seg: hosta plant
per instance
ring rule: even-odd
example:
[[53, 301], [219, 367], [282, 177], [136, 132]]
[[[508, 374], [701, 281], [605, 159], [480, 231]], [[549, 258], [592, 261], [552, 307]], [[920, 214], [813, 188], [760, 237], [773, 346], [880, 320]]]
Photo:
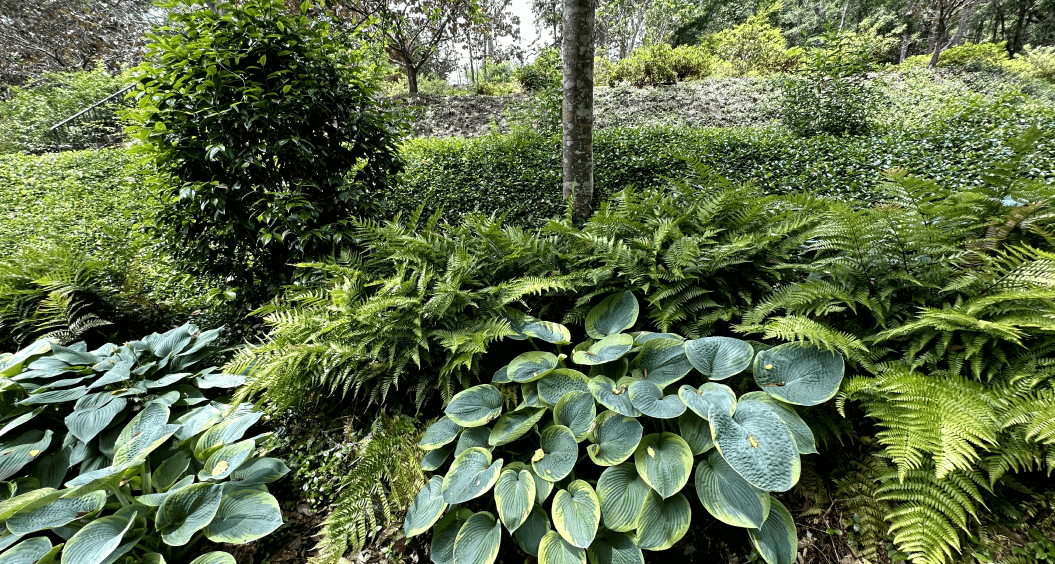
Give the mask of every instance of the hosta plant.
[[[231, 405], [212, 397], [213, 391], [238, 386], [244, 378], [201, 365], [218, 351], [213, 344], [219, 331], [202, 331], [189, 324], [163, 334], [156, 334], [119, 346], [110, 344], [89, 352], [83, 344], [66, 347], [44, 340], [16, 353], [0, 357], [0, 564], [34, 563], [109, 564], [120, 560], [153, 564], [190, 561], [196, 542], [204, 537], [216, 543], [246, 543], [270, 533], [282, 524], [281, 510], [265, 486], [289, 471], [281, 460], [256, 457], [256, 438], [242, 438], [261, 417], [249, 404]], [[232, 556], [215, 551], [197, 559], [197, 564], [234, 564]]]
[[[626, 332], [637, 324], [639, 304], [630, 291], [607, 297], [589, 312], [584, 324], [589, 339], [562, 353], [572, 337], [568, 328], [507, 310], [509, 323], [519, 338], [556, 345], [556, 353], [538, 350], [521, 354], [495, 373], [492, 382], [467, 389], [452, 397], [443, 416], [425, 432], [419, 445], [428, 452], [421, 463], [426, 470], [438, 470], [453, 458], [445, 472], [432, 477], [409, 508], [404, 527], [407, 537], [432, 531], [431, 559], [437, 564], [491, 564], [498, 555], [503, 526], [523, 551], [538, 558], [542, 564], [644, 562], [642, 550], [667, 550], [686, 534], [690, 524], [692, 499], [698, 499], [714, 519], [746, 529], [757, 550], [769, 564], [791, 564], [798, 546], [795, 526], [787, 509], [768, 493], [790, 490], [800, 476], [800, 454], [816, 452], [813, 435], [794, 407], [817, 405], [834, 397], [843, 377], [843, 358], [832, 353], [789, 343], [768, 349], [725, 336], [688, 340], [671, 333]], [[761, 390], [739, 396], [721, 382], [749, 370]], [[520, 404], [510, 411], [504, 408], [514, 396]]]

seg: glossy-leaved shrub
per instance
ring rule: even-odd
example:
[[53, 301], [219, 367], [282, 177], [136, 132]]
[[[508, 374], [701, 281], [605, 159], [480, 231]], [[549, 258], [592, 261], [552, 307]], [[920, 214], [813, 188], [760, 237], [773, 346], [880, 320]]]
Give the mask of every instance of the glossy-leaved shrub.
[[[636, 325], [640, 306], [631, 291], [606, 297], [590, 311], [584, 323], [589, 339], [572, 347], [569, 328], [506, 309], [506, 318], [519, 339], [557, 347], [557, 354], [539, 349], [517, 356], [493, 375], [492, 383], [470, 387], [451, 398], [442, 417], [425, 432], [419, 444], [427, 452], [421, 467], [436, 472], [453, 456], [443, 475], [434, 475], [411, 504], [403, 527], [408, 538], [432, 530], [431, 555], [436, 564], [490, 564], [497, 559], [505, 527], [522, 551], [538, 558], [542, 564], [644, 562], [643, 552], [669, 549], [687, 533], [692, 517], [690, 498], [698, 498], [707, 512], [724, 523], [745, 528], [759, 554], [770, 564], [792, 564], [797, 554], [797, 533], [789, 511], [768, 492], [788, 491], [800, 478], [800, 454], [816, 453], [814, 436], [794, 407], [819, 405], [836, 396], [844, 374], [843, 358], [837, 354], [791, 343], [770, 348], [723, 336], [688, 340], [671, 333], [625, 332]], [[761, 390], [740, 395], [720, 382], [748, 370]]]
[[[205, 362], [219, 351], [214, 343], [220, 330], [202, 331], [190, 323], [162, 334], [156, 333], [120, 346], [109, 344], [91, 351], [82, 343], [66, 347], [44, 340], [0, 359], [0, 561], [77, 564], [108, 564], [123, 559], [157, 564], [190, 561], [199, 540], [239, 544], [267, 536], [284, 522], [276, 499], [268, 493], [266, 484], [282, 477], [289, 470], [281, 460], [256, 456], [256, 438], [242, 438], [263, 415], [248, 404], [227, 404], [212, 393], [242, 384], [245, 377], [220, 372]], [[234, 564], [232, 555], [213, 551], [195, 560], [198, 564]]]

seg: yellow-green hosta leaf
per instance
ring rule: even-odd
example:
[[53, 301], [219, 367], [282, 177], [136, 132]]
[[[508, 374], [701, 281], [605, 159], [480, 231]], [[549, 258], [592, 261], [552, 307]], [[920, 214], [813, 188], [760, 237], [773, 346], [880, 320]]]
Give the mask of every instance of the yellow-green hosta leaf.
[[599, 376], [603, 376], [613, 381], [617, 381], [628, 374], [629, 362], [628, 357], [624, 356], [618, 360], [612, 362], [590, 366], [588, 377], [593, 379]]
[[590, 564], [644, 564], [643, 554], [630, 534], [608, 530], [603, 530], [598, 533], [597, 537], [587, 550]]
[[599, 497], [586, 481], [576, 480], [570, 483], [566, 489], [558, 490], [555, 495], [552, 505], [552, 523], [558, 533], [571, 544], [580, 548], [587, 548], [595, 537], [601, 518]]
[[517, 334], [510, 338], [517, 340], [523, 340], [529, 338], [536, 338], [550, 343], [559, 345], [570, 344], [570, 331], [563, 325], [551, 322], [542, 321], [527, 314], [510, 308], [504, 308], [503, 312], [511, 327]]
[[535, 504], [529, 515], [522, 525], [513, 533], [514, 539], [523, 551], [528, 554], [537, 557], [539, 553], [539, 546], [543, 537], [551, 530], [551, 523], [544, 508], [540, 504]]
[[20, 542], [8, 550], [0, 554], [0, 564], [34, 564], [50, 552], [53, 548], [49, 539], [45, 537], [33, 537]]
[[494, 516], [488, 512], [480, 512], [474, 514], [462, 525], [455, 538], [453, 548], [453, 564], [492, 564], [497, 558], [501, 541], [501, 524], [497, 522]]
[[[24, 507], [36, 501], [47, 497], [58, 491], [52, 488], [40, 488], [31, 490], [0, 502], [0, 522], [4, 521]], [[0, 531], [5, 530], [1, 526]]]
[[518, 407], [552, 407], [552, 405], [544, 403], [539, 396], [536, 381], [520, 384], [523, 399], [522, 404]]
[[[228, 553], [221, 551], [214, 551], [202, 555], [194, 559], [190, 564], [236, 564], [236, 561], [233, 556]], [[164, 564], [163, 559], [160, 564]]]
[[444, 479], [441, 490], [444, 502], [452, 505], [463, 503], [480, 496], [489, 491], [498, 479], [502, 466], [503, 459], [499, 459], [492, 464], [491, 452], [485, 448], [475, 447], [467, 450], [460, 455], [456, 457]]
[[39, 340], [11, 355], [0, 358], [0, 377], [8, 378], [19, 374], [22, 370], [23, 366], [28, 366], [35, 359], [51, 350], [52, 342], [47, 340]]
[[190, 541], [193, 535], [207, 526], [215, 516], [223, 496], [223, 487], [217, 484], [197, 483], [170, 492], [158, 508], [155, 518], [155, 523], [164, 543], [173, 546], [181, 546]]
[[554, 425], [543, 431], [540, 440], [540, 447], [533, 455], [531, 459], [532, 467], [537, 475], [546, 481], [553, 482], [559, 481], [568, 475], [573, 469], [578, 457], [578, 444], [572, 431], [566, 427], [559, 425]]
[[460, 392], [453, 397], [445, 410], [445, 414], [457, 425], [468, 428], [483, 426], [497, 418], [501, 413], [504, 402], [501, 392], [495, 387], [489, 384], [482, 384], [467, 389]]
[[644, 436], [634, 454], [636, 471], [650, 487], [664, 498], [669, 498], [681, 490], [688, 481], [692, 469], [693, 455], [686, 441], [674, 433], [664, 432]]
[[641, 331], [641, 332], [634, 333], [635, 345], [638, 346], [642, 346], [650, 340], [659, 339], [672, 339], [684, 342], [685, 338], [679, 335], [671, 333]]
[[644, 378], [660, 387], [664, 388], [685, 376], [693, 367], [686, 355], [684, 343], [679, 339], [661, 337], [646, 340], [638, 356], [634, 361], [636, 369], [641, 370]]
[[576, 441], [580, 442], [586, 438], [593, 420], [596, 416], [596, 404], [592, 395], [587, 392], [577, 390], [565, 394], [557, 403], [554, 409], [554, 420], [557, 425], [565, 426], [571, 430]]
[[759, 528], [767, 518], [770, 510], [770, 498], [769, 494], [753, 486], [731, 468], [720, 454], [716, 451], [701, 461], [696, 470], [695, 483], [697, 493], [705, 509], [718, 520], [733, 526], [748, 528]]
[[644, 508], [644, 503], [652, 489], [637, 472], [633, 463], [628, 462], [607, 468], [601, 475], [597, 483], [597, 492], [600, 503], [602, 519], [606, 528], [619, 532], [626, 532], [637, 528]]
[[241, 544], [248, 543], [268, 535], [283, 524], [282, 513], [277, 501], [271, 494], [255, 489], [227, 489], [213, 518], [203, 531], [207, 539], [218, 543]]
[[750, 367], [754, 352], [750, 344], [739, 339], [724, 337], [706, 337], [699, 339], [691, 340], [684, 342], [684, 348], [688, 359], [695, 368], [711, 380], [720, 380], [728, 378], [745, 370]]
[[686, 406], [676, 394], [664, 396], [661, 388], [651, 381], [645, 380], [639, 380], [630, 384], [628, 388], [628, 394], [634, 407], [647, 416], [659, 419], [671, 419], [676, 418], [685, 412]]
[[493, 446], [501, 446], [516, 440], [522, 437], [534, 428], [545, 414], [547, 409], [523, 406], [501, 416], [489, 432], [488, 443]]
[[513, 381], [509, 378], [508, 371], [508, 365], [501, 368], [493, 374], [491, 384], [501, 384], [510, 383]]
[[444, 416], [431, 425], [423, 434], [417, 445], [424, 450], [432, 450], [437, 449], [454, 441], [457, 437], [462, 428], [451, 420], [448, 416]]
[[591, 338], [598, 339], [621, 332], [632, 327], [636, 323], [639, 312], [639, 306], [636, 298], [630, 290], [619, 294], [615, 294], [604, 299], [588, 313], [585, 323], [586, 331]]
[[559, 534], [555, 531], [548, 531], [540, 541], [538, 550], [539, 564], [586, 564], [586, 554], [584, 550], [568, 542]]
[[17, 535], [25, 535], [40, 531], [64, 526], [85, 515], [97, 512], [102, 509], [106, 501], [107, 496], [105, 492], [98, 491], [79, 496], [63, 497], [71, 492], [67, 490], [58, 490], [21, 506], [6, 520], [7, 530]]
[[453, 564], [454, 560], [453, 552], [455, 539], [462, 526], [473, 514], [469, 509], [461, 508], [449, 511], [437, 522], [433, 530], [432, 542], [430, 546], [430, 554], [432, 561], [436, 564]]
[[749, 529], [748, 534], [757, 551], [768, 564], [792, 564], [796, 561], [798, 542], [796, 527], [788, 510], [778, 501], [774, 499], [768, 516], [760, 529]]
[[696, 388], [686, 385], [680, 387], [678, 393], [679, 397], [688, 408], [705, 420], [709, 419], [709, 413], [712, 406], [721, 406], [730, 416], [735, 412], [736, 396], [732, 389], [722, 384], [708, 382]]
[[691, 511], [689, 501], [683, 494], [679, 493], [669, 498], [664, 499], [657, 492], [651, 491], [645, 502], [638, 530], [638, 546], [644, 550], [659, 551], [668, 549], [681, 539], [687, 533], [691, 520]]
[[166, 561], [162, 554], [156, 553], [148, 553], [143, 555], [143, 564], [166, 564]]
[[812, 431], [791, 405], [779, 401], [764, 392], [751, 392], [740, 397], [737, 404], [737, 409], [755, 409], [760, 407], [756, 404], [762, 404], [779, 417], [788, 427], [794, 438], [798, 452], [802, 454], [810, 454], [817, 453], [815, 437]]
[[25, 466], [39, 457], [50, 445], [53, 434], [52, 430], [43, 430], [33, 429], [27, 431], [14, 440], [0, 444], [0, 481], [6, 480], [12, 476], [17, 475]]
[[455, 444], [449, 444], [445, 446], [434, 450], [427, 451], [423, 458], [420, 466], [422, 470], [431, 471], [435, 471], [443, 465], [453, 452], [455, 448]]
[[801, 469], [799, 454], [790, 430], [778, 416], [767, 410], [757, 409], [737, 410], [733, 417], [729, 417], [722, 408], [714, 407], [710, 414], [712, 437], [718, 450], [733, 469], [754, 486], [766, 491], [787, 491], [797, 482]]
[[406, 537], [413, 537], [426, 531], [434, 525], [441, 517], [449, 505], [443, 501], [441, 489], [443, 482], [443, 476], [433, 476], [417, 495], [408, 510], [404, 523], [404, 532]]
[[678, 418], [679, 435], [686, 441], [694, 455], [702, 454], [714, 448], [714, 443], [712, 437], [709, 423], [704, 419], [700, 417], [692, 411], [687, 411]]
[[753, 369], [756, 382], [764, 391], [779, 400], [796, 405], [811, 406], [823, 403], [834, 397], [838, 391], [844, 375], [844, 363], [842, 355], [810, 346], [804, 346], [798, 343], [787, 343], [758, 353]]
[[602, 466], [615, 466], [629, 459], [636, 449], [643, 435], [643, 426], [634, 418], [625, 416], [609, 410], [600, 414], [594, 419], [589, 437], [593, 443], [587, 447], [588, 454], [595, 464]]
[[198, 474], [198, 480], [203, 481], [213, 480], [217, 481], [225, 479], [247, 460], [253, 454], [256, 444], [254, 439], [247, 439], [234, 444], [224, 446], [212, 454], [205, 463], [203, 468]]
[[642, 413], [633, 405], [629, 395], [629, 385], [637, 380], [626, 378], [617, 383], [605, 376], [597, 376], [589, 381], [589, 389], [595, 400], [610, 410], [631, 417], [638, 417]]
[[102, 564], [117, 550], [125, 533], [132, 527], [135, 522], [136, 513], [124, 514], [117, 514], [95, 519], [88, 523], [68, 540], [63, 551], [62, 564]]
[[263, 413], [254, 411], [243, 415], [234, 416], [219, 423], [209, 428], [201, 436], [196, 443], [194, 449], [194, 457], [203, 462], [213, 453], [226, 445], [231, 444], [241, 439], [245, 432], [262, 417]]
[[495, 446], [488, 443], [491, 430], [486, 427], [475, 427], [464, 430], [460, 435], [454, 450], [455, 458], [469, 448], [478, 447], [493, 451]]
[[589, 391], [589, 379], [578, 370], [557, 368], [536, 382], [539, 396], [542, 401], [550, 405], [555, 405], [564, 395], [573, 391]]
[[607, 336], [592, 344], [586, 350], [577, 350], [573, 352], [572, 359], [576, 364], [589, 366], [613, 362], [623, 358], [633, 347], [633, 337], [628, 334], [619, 333]]
[[558, 357], [551, 353], [539, 351], [531, 351], [518, 356], [507, 366], [507, 376], [513, 382], [524, 383], [538, 380], [556, 368], [559, 361]]
[[539, 477], [531, 466], [522, 462], [513, 462], [506, 467], [516, 471], [526, 470], [531, 474], [535, 482], [536, 502], [540, 504], [544, 503], [554, 488], [554, 484]]
[[495, 500], [500, 519], [511, 533], [516, 531], [525, 521], [535, 505], [536, 497], [535, 478], [530, 470], [525, 469], [517, 470], [506, 468], [501, 474], [495, 486]]

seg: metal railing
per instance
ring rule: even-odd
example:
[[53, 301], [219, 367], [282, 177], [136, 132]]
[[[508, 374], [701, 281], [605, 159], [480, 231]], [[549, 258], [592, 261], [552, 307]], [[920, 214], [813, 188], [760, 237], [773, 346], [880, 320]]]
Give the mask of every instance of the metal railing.
[[50, 127], [49, 134], [56, 144], [58, 149], [72, 148], [77, 149], [89, 147], [104, 147], [119, 141], [119, 124], [114, 113], [112, 106], [124, 103], [124, 95], [132, 89], [135, 84], [130, 84], [101, 100], [83, 109]]

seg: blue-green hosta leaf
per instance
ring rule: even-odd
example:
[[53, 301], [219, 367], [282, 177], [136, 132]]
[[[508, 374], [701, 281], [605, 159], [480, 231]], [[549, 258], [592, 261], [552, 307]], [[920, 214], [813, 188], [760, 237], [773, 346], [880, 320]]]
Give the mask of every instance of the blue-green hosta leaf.
[[638, 474], [634, 464], [627, 462], [622, 464], [604, 469], [597, 483], [597, 492], [601, 508], [601, 513], [605, 527], [616, 532], [627, 532], [638, 528], [645, 501], [652, 490], [642, 477]]
[[518, 470], [506, 468], [501, 474], [495, 486], [495, 501], [501, 521], [511, 533], [516, 531], [526, 520], [536, 502], [535, 478], [530, 470], [524, 469]]
[[497, 558], [501, 541], [501, 524], [497, 522], [494, 516], [488, 512], [474, 513], [462, 526], [455, 537], [453, 548], [453, 564], [492, 564]]
[[628, 392], [629, 385], [636, 380], [628, 378], [615, 382], [604, 376], [596, 376], [589, 382], [589, 389], [595, 400], [609, 409], [626, 416], [637, 417], [641, 415], [640, 411], [632, 405]]
[[527, 314], [510, 308], [504, 308], [505, 317], [510, 321], [510, 327], [518, 334], [510, 338], [517, 340], [523, 340], [529, 338], [536, 338], [550, 343], [559, 345], [570, 344], [571, 333], [565, 326], [552, 322], [542, 321]]
[[143, 564], [167, 564], [162, 554], [156, 553], [147, 553], [143, 555]]
[[200, 461], [204, 462], [215, 452], [224, 446], [240, 440], [244, 433], [263, 416], [263, 412], [252, 412], [242, 415], [235, 415], [209, 428], [199, 438], [194, 447], [194, 456]]
[[40, 340], [28, 346], [9, 356], [4, 357], [0, 357], [0, 377], [11, 377], [20, 373], [24, 365], [30, 364], [38, 357], [50, 351], [52, 344], [49, 340]]
[[86, 443], [90, 441], [107, 427], [127, 406], [127, 400], [123, 398], [117, 398], [106, 392], [88, 394], [77, 400], [73, 412], [66, 416], [65, 421], [66, 425], [72, 434], [80, 440]]
[[7, 519], [6, 524], [9, 531], [17, 535], [26, 535], [40, 531], [64, 526], [85, 515], [99, 511], [105, 503], [107, 496], [105, 492], [99, 491], [76, 497], [64, 497], [69, 491], [55, 491], [44, 497], [40, 498], [20, 507], [16, 512]]
[[601, 530], [594, 542], [587, 550], [590, 564], [644, 564], [643, 554], [630, 534], [608, 530]]
[[[110, 487], [123, 481], [124, 478], [129, 478], [138, 472], [138, 467], [144, 460], [136, 459], [117, 465], [113, 465], [82, 473], [64, 484], [72, 488], [79, 488], [82, 493], [99, 489]], [[105, 457], [100, 457], [105, 461]]]
[[547, 352], [532, 351], [521, 354], [512, 360], [507, 368], [507, 376], [513, 382], [523, 383], [538, 380], [557, 367], [559, 360], [557, 356]]
[[642, 437], [644, 427], [634, 418], [625, 416], [609, 410], [602, 413], [594, 419], [589, 437], [593, 443], [587, 447], [588, 454], [595, 464], [602, 466], [615, 466], [629, 459], [633, 455]]
[[571, 369], [556, 369], [537, 381], [538, 393], [542, 401], [550, 405], [555, 405], [564, 395], [573, 391], [589, 391], [589, 378], [581, 372]]
[[495, 446], [488, 443], [491, 430], [486, 427], [475, 427], [473, 428], [465, 429], [460, 435], [455, 447], [454, 454], [456, 457], [469, 448], [480, 447], [493, 451]]
[[720, 454], [716, 451], [701, 461], [696, 470], [695, 483], [697, 493], [703, 505], [712, 516], [729, 525], [746, 528], [760, 528], [770, 512], [770, 498], [769, 494], [753, 486], [731, 468]]
[[32, 394], [18, 404], [21, 405], [31, 405], [46, 404], [63, 403], [77, 400], [87, 394], [87, 390], [86, 386], [79, 386], [75, 388], [64, 389]]
[[565, 426], [571, 430], [577, 442], [584, 440], [596, 415], [596, 403], [591, 394], [585, 391], [572, 391], [562, 397], [554, 408], [554, 420], [557, 425]]
[[487, 441], [490, 445], [499, 446], [515, 441], [532, 430], [546, 413], [546, 408], [520, 407], [514, 411], [506, 413], [499, 418], [491, 430]]
[[493, 384], [501, 384], [510, 383], [513, 381], [509, 378], [508, 371], [508, 365], [501, 368], [493, 374], [491, 382]]
[[[236, 564], [236, 561], [233, 556], [226, 552], [220, 551], [214, 551], [202, 555], [194, 559], [190, 564]], [[150, 561], [144, 564], [151, 564]], [[163, 559], [161, 564], [164, 564]]]
[[159, 507], [170, 494], [172, 492], [193, 484], [196, 477], [192, 474], [184, 476], [176, 482], [166, 491], [162, 491], [158, 493], [150, 494], [140, 495], [135, 498], [136, 503], [145, 505], [149, 507]]
[[489, 491], [498, 479], [502, 466], [503, 460], [499, 459], [492, 464], [491, 452], [485, 448], [475, 447], [467, 450], [460, 455], [456, 457], [443, 481], [442, 488], [443, 501], [451, 505], [463, 503], [480, 496]]
[[567, 476], [573, 469], [578, 457], [578, 444], [572, 431], [566, 427], [559, 425], [554, 425], [543, 431], [540, 438], [540, 447], [533, 455], [531, 460], [532, 468], [538, 476], [549, 482], [556, 482]]
[[14, 429], [26, 423], [44, 411], [45, 408], [40, 407], [27, 412], [15, 417], [6, 423], [0, 430], [0, 437], [2, 437]]
[[434, 471], [443, 465], [453, 452], [456, 445], [449, 444], [438, 449], [427, 451], [421, 462], [421, 470]]
[[224, 479], [251, 457], [257, 445], [254, 439], [247, 439], [237, 443], [225, 446], [216, 451], [208, 458], [198, 476], [199, 481], [219, 481]]
[[673, 339], [684, 342], [685, 338], [680, 335], [672, 333], [654, 332], [642, 331], [633, 334], [634, 336], [636, 346], [642, 346], [649, 341], [655, 339]]
[[545, 502], [554, 488], [554, 484], [538, 476], [530, 465], [522, 462], [514, 462], [507, 465], [507, 468], [517, 471], [526, 470], [530, 472], [535, 482], [536, 499], [536, 503], [541, 504]]
[[668, 549], [681, 539], [687, 533], [691, 520], [691, 509], [688, 499], [680, 493], [665, 499], [656, 492], [652, 490], [645, 501], [638, 529], [638, 546], [644, 550], [659, 551]]
[[679, 434], [688, 444], [694, 455], [702, 454], [714, 448], [714, 444], [711, 434], [710, 426], [708, 422], [691, 411], [685, 411], [678, 419]]
[[82, 350], [78, 350], [74, 344], [70, 347], [65, 347], [56, 343], [51, 346], [52, 356], [66, 363], [71, 366], [93, 366], [101, 360], [93, 354]]
[[712, 382], [708, 382], [696, 388], [686, 385], [680, 386], [678, 394], [683, 403], [691, 410], [703, 419], [708, 420], [712, 405], [722, 406], [725, 411], [731, 416], [735, 411], [736, 397], [732, 389], [725, 385]]
[[628, 334], [619, 333], [607, 336], [589, 346], [587, 349], [573, 352], [572, 359], [576, 364], [589, 366], [613, 362], [623, 358], [633, 347], [633, 338]]
[[115, 364], [100, 377], [87, 386], [87, 390], [91, 390], [131, 379], [131, 369], [134, 363], [132, 360], [124, 360]]
[[756, 382], [767, 393], [779, 400], [796, 405], [811, 406], [823, 403], [834, 397], [838, 391], [844, 375], [844, 361], [841, 355], [811, 346], [807, 347], [797, 343], [787, 343], [759, 353], [756, 358], [753, 370]]
[[683, 343], [680, 339], [666, 338], [654, 338], [646, 341], [635, 361], [636, 368], [642, 371], [644, 378], [663, 388], [675, 382], [685, 376], [693, 367], [686, 355]]
[[[55, 492], [56, 490], [52, 488], [32, 488], [0, 502], [0, 522], [4, 521], [23, 507], [39, 499], [45, 498]], [[11, 486], [15, 486], [15, 484], [9, 482], [5, 484]], [[0, 530], [5, 530], [1, 527]], [[29, 484], [32, 486], [36, 484]]]
[[6, 480], [20, 472], [26, 465], [35, 460], [46, 450], [51, 443], [53, 432], [49, 430], [42, 431], [37, 429], [33, 429], [23, 433], [15, 440], [0, 444], [0, 481]]
[[494, 386], [487, 384], [482, 384], [464, 390], [455, 395], [445, 409], [445, 413], [450, 420], [459, 426], [468, 428], [486, 425], [498, 417], [501, 413], [504, 402], [500, 391]]
[[598, 364], [590, 366], [588, 377], [593, 379], [599, 376], [603, 376], [615, 382], [622, 378], [628, 374], [629, 362], [629, 358], [625, 356], [615, 361], [602, 364]]
[[711, 410], [710, 422], [713, 439], [718, 450], [733, 469], [753, 485], [765, 491], [787, 491], [797, 482], [801, 469], [800, 458], [791, 432], [779, 417], [768, 410], [758, 409], [746, 410], [742, 415], [739, 411], [731, 418], [720, 407]]
[[692, 365], [711, 380], [720, 380], [728, 378], [749, 368], [754, 352], [750, 344], [742, 340], [725, 337], [706, 337], [699, 339], [691, 340], [684, 343], [685, 352]]
[[450, 510], [437, 522], [433, 530], [432, 542], [430, 546], [430, 558], [436, 564], [453, 564], [454, 560], [453, 552], [455, 539], [462, 526], [472, 515], [472, 511], [464, 508]]
[[39, 486], [56, 488], [60, 487], [69, 469], [72, 465], [71, 459], [75, 446], [69, 445], [56, 450], [52, 450], [39, 458], [27, 476], [38, 479]]
[[[22, 538], [20, 535], [14, 535], [5, 529], [0, 532], [0, 552], [4, 551]], [[0, 554], [0, 558], [2, 558], [2, 554]]]
[[178, 327], [161, 334], [154, 333], [144, 338], [148, 348], [154, 355], [160, 358], [164, 358], [168, 356], [174, 356], [182, 352], [186, 346], [190, 344], [197, 332], [197, 328], [191, 324], [185, 324], [184, 326]]
[[580, 548], [587, 548], [595, 537], [601, 517], [600, 501], [596, 493], [586, 481], [576, 480], [570, 483], [566, 489], [556, 491], [552, 505], [552, 522], [555, 529], [569, 543]]
[[817, 453], [815, 437], [809, 426], [805, 423], [792, 406], [777, 400], [763, 392], [751, 392], [740, 397], [737, 404], [737, 409], [755, 409], [759, 403], [764, 405], [771, 410], [787, 425], [795, 440], [796, 446], [800, 454], [810, 454]]
[[223, 496], [223, 487], [217, 484], [197, 483], [170, 492], [158, 509], [155, 518], [155, 524], [162, 537], [163, 542], [171, 546], [181, 546], [186, 544], [196, 532], [205, 528], [215, 516]]
[[155, 488], [161, 491], [165, 491], [184, 476], [190, 464], [190, 454], [184, 450], [179, 450], [172, 456], [163, 461], [154, 471], [152, 475], [152, 478]]
[[522, 404], [517, 407], [533, 407], [537, 408], [542, 407], [550, 407], [552, 406], [542, 401], [538, 394], [537, 381], [534, 381], [520, 384], [523, 399]]
[[224, 373], [205, 373], [197, 376], [194, 382], [197, 388], [202, 389], [225, 388], [232, 388], [240, 386], [246, 382], [245, 375]]
[[181, 425], [181, 428], [177, 431], [176, 436], [177, 440], [182, 441], [186, 440], [196, 435], [220, 422], [223, 418], [223, 410], [216, 405], [212, 404], [207, 404], [193, 409], [176, 419], [173, 423]]
[[533, 556], [538, 556], [539, 546], [543, 537], [551, 530], [551, 523], [544, 508], [540, 505], [536, 504], [525, 521], [513, 534], [515, 540], [522, 550], [526, 553]]
[[770, 564], [792, 564], [796, 561], [798, 542], [796, 527], [788, 510], [778, 501], [774, 499], [768, 517], [760, 529], [749, 529], [748, 534], [756, 549], [766, 562]]
[[539, 564], [586, 564], [586, 554], [583, 549], [575, 546], [567, 541], [559, 534], [555, 531], [548, 531], [540, 541], [538, 550]]
[[688, 481], [692, 469], [693, 455], [686, 441], [674, 433], [664, 432], [644, 436], [634, 454], [636, 470], [650, 487], [664, 498], [669, 498], [682, 489]]
[[603, 300], [589, 312], [585, 321], [585, 327], [588, 334], [591, 338], [598, 339], [621, 332], [632, 327], [636, 323], [639, 312], [638, 301], [631, 291], [621, 293], [610, 296]]
[[241, 544], [251, 542], [271, 533], [283, 524], [282, 513], [277, 501], [270, 493], [253, 489], [235, 489], [226, 491], [212, 520], [205, 528], [203, 532], [209, 540], [220, 543]]
[[50, 540], [45, 537], [34, 537], [22, 541], [8, 550], [0, 554], [0, 564], [34, 564], [44, 558], [47, 554], [53, 550]]
[[179, 425], [167, 425], [169, 411], [167, 407], [158, 403], [151, 402], [125, 426], [119, 435], [115, 444], [119, 445], [114, 453], [113, 464], [117, 466], [144, 458], [167, 441], [179, 429]]
[[239, 466], [230, 476], [231, 483], [246, 487], [274, 482], [287, 474], [290, 470], [282, 460], [264, 457], [251, 459]]
[[115, 515], [94, 519], [82, 528], [68, 540], [63, 551], [62, 564], [101, 564], [107, 560], [110, 555], [118, 549], [125, 534], [134, 525], [136, 514]]
[[686, 406], [676, 394], [664, 396], [661, 388], [651, 381], [645, 380], [639, 380], [630, 384], [628, 388], [628, 394], [634, 407], [647, 416], [659, 419], [675, 419], [685, 412]]

